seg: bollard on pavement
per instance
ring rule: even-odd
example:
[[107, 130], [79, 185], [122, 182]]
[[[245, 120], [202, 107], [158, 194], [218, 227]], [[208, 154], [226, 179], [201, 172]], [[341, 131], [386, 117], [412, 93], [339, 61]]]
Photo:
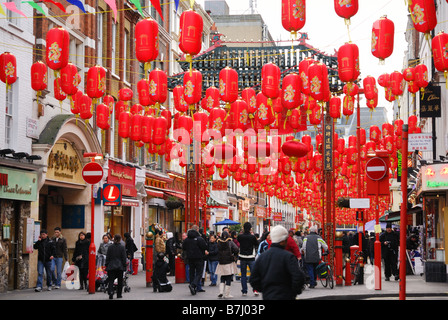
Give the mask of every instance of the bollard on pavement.
[[146, 235], [146, 248], [145, 252], [146, 256], [146, 287], [151, 287], [152, 285], [153, 265], [153, 251], [154, 247], [153, 243], [154, 241], [152, 232], [147, 232]]
[[342, 274], [343, 272], [343, 264], [342, 243], [342, 239], [343, 233], [339, 231], [335, 233], [335, 261], [334, 265], [336, 286], [342, 286], [343, 284]]
[[182, 258], [179, 255], [175, 257], [175, 283], [185, 283], [186, 281], [186, 271], [185, 264]]

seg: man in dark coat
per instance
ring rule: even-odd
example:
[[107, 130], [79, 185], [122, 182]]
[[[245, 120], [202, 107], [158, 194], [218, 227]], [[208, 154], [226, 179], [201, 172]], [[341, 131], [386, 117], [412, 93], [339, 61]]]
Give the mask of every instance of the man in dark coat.
[[38, 276], [37, 283], [35, 291], [38, 292], [42, 291], [43, 283], [43, 273], [45, 268], [47, 283], [47, 288], [50, 292], [51, 288], [52, 276], [52, 261], [54, 257], [55, 253], [55, 246], [53, 241], [49, 238], [46, 230], [41, 230], [38, 240], [33, 247], [38, 250]]
[[[236, 237], [239, 244], [240, 251], [239, 254], [241, 274], [241, 278], [242, 294], [247, 295], [248, 288], [247, 287], [247, 268], [248, 266], [251, 273], [252, 271], [255, 260], [256, 255], [258, 248], [258, 240], [251, 232], [252, 225], [247, 221], [243, 226], [244, 232]], [[253, 292], [257, 295], [259, 293]]]
[[253, 289], [263, 293], [263, 300], [294, 300], [297, 295], [301, 293], [305, 282], [305, 278], [303, 273], [299, 268], [297, 259], [292, 253], [285, 250], [287, 242], [288, 232], [283, 226], [275, 226], [270, 233], [272, 242], [271, 247], [256, 259], [250, 279], [250, 283]]
[[117, 284], [117, 298], [122, 298], [123, 278], [123, 274], [126, 269], [126, 251], [125, 247], [121, 243], [121, 236], [117, 234], [114, 237], [114, 243], [108, 248], [106, 258], [106, 262], [105, 264], [108, 275], [108, 289], [109, 299], [113, 299], [114, 288], [113, 288], [115, 279], [118, 279]]
[[395, 276], [395, 280], [399, 280], [398, 270], [397, 268], [398, 254], [399, 238], [398, 234], [393, 231], [391, 223], [387, 223], [386, 228], [386, 232], [382, 233], [379, 238], [381, 245], [382, 253], [382, 257], [384, 260], [385, 280], [390, 281], [391, 274]]
[[189, 277], [190, 283], [189, 288], [192, 295], [194, 295], [198, 292], [205, 292], [201, 286], [201, 281], [204, 265], [204, 259], [207, 247], [207, 244], [198, 231], [198, 226], [194, 225], [187, 233], [187, 238], [183, 241], [182, 248], [185, 252], [188, 260], [189, 268]]

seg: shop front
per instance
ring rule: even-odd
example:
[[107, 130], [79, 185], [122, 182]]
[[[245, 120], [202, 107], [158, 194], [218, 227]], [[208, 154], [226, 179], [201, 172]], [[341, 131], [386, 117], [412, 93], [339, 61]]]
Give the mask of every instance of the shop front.
[[[91, 159], [84, 158], [82, 154], [92, 152], [101, 153], [101, 147], [91, 127], [83, 121], [78, 120], [72, 115], [62, 114], [54, 117], [49, 121], [37, 140], [32, 146], [33, 154], [41, 156], [42, 171], [38, 178], [38, 213], [34, 220], [39, 223], [39, 228], [46, 229], [51, 238], [55, 227], [61, 227], [62, 235], [66, 238], [69, 251], [68, 257], [70, 261], [80, 232], [89, 233], [91, 229], [91, 187], [87, 185], [82, 176], [82, 170], [84, 166]], [[36, 260], [36, 264], [31, 266], [30, 285], [35, 285], [37, 274], [37, 251], [33, 255]], [[95, 221], [99, 221], [101, 217], [101, 207], [96, 204], [95, 213]], [[96, 233], [93, 237], [97, 248], [102, 236]], [[97, 192], [100, 187], [95, 184], [93, 189]], [[35, 236], [40, 232], [36, 231]]]
[[32, 263], [30, 255], [33, 251], [33, 244], [35, 240], [34, 233], [34, 225], [40, 222], [34, 219], [31, 214], [32, 206], [37, 206], [38, 174], [38, 167], [25, 165], [30, 170], [22, 170], [24, 166], [20, 165], [17, 161], [12, 160], [10, 164], [19, 165], [22, 169], [2, 165], [8, 162], [0, 157], [0, 219], [1, 223], [0, 238], [0, 293], [16, 289], [24, 289], [29, 287], [29, 268]]
[[[124, 233], [129, 233], [134, 240], [138, 238], [144, 233], [142, 219], [142, 198], [146, 197], [146, 191], [144, 188], [144, 182], [138, 182], [138, 174], [141, 170], [138, 166], [115, 159], [109, 158], [105, 168], [107, 171], [107, 184], [111, 184], [120, 186], [121, 192], [121, 204], [117, 206], [104, 206], [104, 233], [108, 232], [113, 235], [118, 233], [123, 237]], [[139, 247], [139, 243], [135, 244]]]
[[447, 203], [448, 189], [448, 163], [438, 163], [436, 164], [429, 164], [422, 166], [420, 170], [416, 188], [416, 193], [418, 201], [422, 204], [423, 215], [422, 220], [423, 226], [422, 231], [423, 257], [426, 262], [436, 262], [443, 263], [444, 265], [448, 264], [448, 251], [446, 250], [448, 243], [448, 207]]

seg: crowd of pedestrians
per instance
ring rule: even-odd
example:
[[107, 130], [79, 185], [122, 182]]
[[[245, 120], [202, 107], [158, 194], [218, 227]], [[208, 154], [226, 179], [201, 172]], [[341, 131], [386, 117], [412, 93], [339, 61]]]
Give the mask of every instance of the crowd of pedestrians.
[[[189, 291], [193, 295], [206, 291], [205, 286], [206, 274], [209, 274], [209, 286], [219, 286], [218, 298], [232, 298], [231, 289], [235, 277], [239, 277], [241, 295], [245, 296], [250, 292], [256, 296], [262, 294], [263, 299], [294, 299], [303, 291], [306, 279], [311, 289], [317, 285], [317, 267], [322, 260], [322, 253], [328, 250], [328, 246], [320, 235], [321, 231], [315, 225], [306, 230], [304, 234], [292, 229], [288, 231], [283, 226], [276, 226], [260, 235], [254, 234], [250, 222], [245, 222], [241, 232], [232, 231], [227, 227], [217, 234], [212, 231], [207, 235], [196, 225], [182, 235], [156, 229], [154, 245], [154, 261], [153, 284], [154, 292], [168, 292], [173, 289], [167, 277], [175, 275], [175, 257], [179, 255], [184, 262]], [[118, 235], [105, 234], [97, 251], [98, 256], [103, 256], [107, 275], [109, 299], [117, 292], [117, 298], [122, 298], [123, 272], [133, 273], [131, 262], [138, 249], [129, 233], [125, 233], [123, 239]], [[34, 247], [38, 252], [38, 277], [35, 291], [42, 292], [44, 270], [46, 274], [47, 290], [60, 288], [64, 273], [63, 261], [68, 261], [67, 241], [62, 235], [61, 228], [57, 227], [54, 231], [54, 236], [50, 238], [46, 230], [41, 230], [40, 236]], [[386, 282], [393, 276], [398, 281], [397, 263], [399, 243], [399, 233], [393, 230], [390, 224], [386, 224], [386, 230], [379, 236]], [[79, 232], [71, 261], [78, 268], [80, 289], [88, 289], [89, 247], [91, 239], [89, 233]], [[362, 255], [367, 263], [374, 264], [374, 252], [375, 234], [344, 233], [342, 241], [343, 263], [350, 259], [350, 246], [362, 244]], [[419, 246], [418, 235], [410, 234], [407, 240], [407, 250], [414, 250]]]

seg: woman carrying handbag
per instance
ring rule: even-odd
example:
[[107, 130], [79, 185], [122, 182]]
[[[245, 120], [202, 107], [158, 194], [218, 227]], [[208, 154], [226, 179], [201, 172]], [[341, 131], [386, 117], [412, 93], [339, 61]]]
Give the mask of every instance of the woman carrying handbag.
[[236, 259], [237, 259], [239, 250], [227, 231], [224, 231], [221, 236], [217, 241], [218, 245], [218, 265], [216, 269], [216, 274], [220, 276], [219, 293], [218, 297], [231, 298], [234, 297], [230, 295], [231, 283], [233, 279], [233, 275], [237, 272]]

